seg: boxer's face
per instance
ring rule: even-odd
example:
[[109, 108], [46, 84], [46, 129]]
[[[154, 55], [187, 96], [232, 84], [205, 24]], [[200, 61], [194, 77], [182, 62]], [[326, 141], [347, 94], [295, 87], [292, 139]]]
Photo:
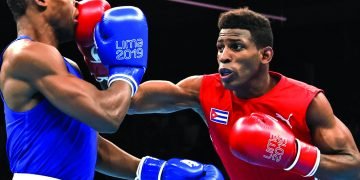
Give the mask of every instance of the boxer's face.
[[217, 42], [217, 59], [219, 66], [219, 73], [220, 73], [222, 82], [225, 88], [232, 90], [235, 90], [241, 87], [249, 85], [248, 83], [257, 73], [259, 69], [261, 63], [260, 58], [260, 52], [257, 48], [251, 37], [250, 31], [243, 29], [222, 29], [219, 34]]
[[49, 3], [47, 9], [48, 12], [47, 17], [51, 26], [54, 28], [57, 37], [60, 42], [63, 42], [68, 41], [72, 39], [74, 35], [74, 31], [76, 24], [76, 17], [78, 14], [78, 12], [76, 8], [76, 1], [74, 0], [47, 0]]

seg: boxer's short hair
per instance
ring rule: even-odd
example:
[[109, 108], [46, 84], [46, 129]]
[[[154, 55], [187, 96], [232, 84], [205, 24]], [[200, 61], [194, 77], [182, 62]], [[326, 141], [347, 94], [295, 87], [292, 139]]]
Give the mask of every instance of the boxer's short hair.
[[241, 29], [245, 29], [250, 31], [252, 39], [258, 48], [262, 48], [268, 46], [273, 46], [273, 35], [272, 30], [269, 19], [263, 15], [255, 12], [246, 8], [240, 8], [225, 12], [220, 14], [218, 21], [218, 26], [219, 30], [224, 29], [234, 29], [236, 28]]
[[7, 4], [12, 13], [15, 20], [16, 20], [20, 17], [25, 14], [27, 6], [29, 2], [29, 0], [7, 0]]

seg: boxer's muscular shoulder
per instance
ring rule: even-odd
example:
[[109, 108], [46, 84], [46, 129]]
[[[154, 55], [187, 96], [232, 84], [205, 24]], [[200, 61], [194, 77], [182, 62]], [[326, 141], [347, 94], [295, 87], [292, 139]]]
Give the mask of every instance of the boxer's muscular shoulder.
[[19, 111], [23, 111], [32, 108], [37, 102], [36, 95], [35, 95], [38, 91], [33, 87], [32, 82], [35, 82], [40, 76], [48, 71], [47, 67], [51, 67], [50, 61], [56, 61], [58, 52], [54, 47], [44, 44], [36, 42], [25, 40], [21, 40], [23, 41], [18, 41], [11, 44], [4, 54], [4, 63], [2, 67], [1, 76], [1, 88], [5, 99], [8, 105], [14, 110]]
[[204, 76], [198, 75], [193, 75], [195, 76], [191, 76], [184, 79], [177, 83], [178, 86], [184, 89], [187, 89], [198, 95], [197, 93], [199, 93], [202, 80], [202, 77]]
[[9, 52], [6, 58], [9, 65], [9, 71], [14, 77], [23, 78], [27, 79], [28, 78], [44, 75], [54, 73], [60, 70], [66, 70], [66, 67], [64, 65], [63, 58], [59, 51], [54, 47], [43, 43], [28, 41], [26, 42], [20, 42], [13, 45], [15, 46], [10, 47]]
[[178, 83], [177, 84], [186, 95], [186, 97], [190, 98], [190, 104], [192, 108], [196, 111], [200, 109], [201, 109], [200, 104], [199, 97], [200, 93], [200, 89], [202, 80], [202, 76], [200, 75], [195, 75], [186, 78], [182, 80]]

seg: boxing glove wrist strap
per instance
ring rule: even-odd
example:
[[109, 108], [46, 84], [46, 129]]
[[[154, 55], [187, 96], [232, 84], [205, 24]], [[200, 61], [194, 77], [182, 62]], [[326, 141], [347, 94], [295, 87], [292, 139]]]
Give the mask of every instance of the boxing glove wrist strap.
[[159, 180], [161, 179], [161, 175], [166, 163], [166, 161], [158, 159], [153, 157], [147, 156], [146, 156], [142, 158], [139, 164], [137, 169], [136, 176], [135, 180], [151, 180], [155, 179]]
[[115, 74], [111, 75], [108, 79], [108, 87], [110, 87], [113, 82], [120, 80], [125, 82], [129, 84], [131, 88], [132, 91], [131, 96], [131, 97], [136, 93], [138, 88], [138, 84], [137, 83], [133, 77], [125, 74]]
[[320, 163], [320, 151], [317, 147], [309, 145], [295, 138], [296, 142], [297, 150], [296, 156], [294, 162], [288, 167], [283, 170], [290, 171], [300, 174], [305, 177], [310, 177], [314, 175], [317, 170]]
[[298, 139], [294, 139], [296, 140], [296, 144], [297, 150], [295, 159], [292, 164], [288, 167], [283, 170], [288, 171], [289, 171], [294, 168], [297, 163], [298, 163], [301, 149], [300, 145], [301, 146]]

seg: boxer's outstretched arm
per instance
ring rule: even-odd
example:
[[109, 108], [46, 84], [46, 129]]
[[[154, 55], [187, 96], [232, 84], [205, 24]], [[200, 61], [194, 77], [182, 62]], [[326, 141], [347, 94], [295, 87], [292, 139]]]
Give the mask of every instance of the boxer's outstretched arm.
[[169, 81], [159, 80], [153, 80], [147, 81], [141, 84], [136, 95], [132, 98], [131, 103], [128, 114], [134, 114], [157, 113], [169, 113], [185, 109], [192, 109], [198, 112], [197, 110], [200, 109], [199, 94], [202, 78], [202, 76], [192, 76], [182, 80], [176, 84]]
[[330, 104], [323, 93], [319, 93], [314, 99], [310, 105], [307, 112], [307, 122], [311, 132], [314, 145], [320, 149], [321, 157], [319, 167], [314, 176], [321, 179], [360, 179], [360, 161], [359, 152], [350, 131], [334, 114]]
[[119, 148], [114, 144], [98, 135], [98, 154], [96, 167], [96, 171], [110, 176], [127, 179], [144, 180], [160, 179], [163, 180], [186, 179], [219, 180], [225, 180], [220, 170], [211, 164], [202, 164], [202, 163], [187, 159], [171, 158], [168, 161], [149, 156], [144, 156], [141, 160], [131, 155]]
[[6, 56], [11, 56], [9, 61], [4, 61], [3, 69], [6, 69], [7, 76], [5, 84], [4, 91], [8, 88], [11, 89], [12, 84], [24, 84], [23, 88], [27, 88], [26, 92], [29, 100], [24, 100], [23, 107], [17, 107], [17, 109], [25, 109], [30, 103], [30, 97], [39, 95], [39, 93], [50, 101], [52, 104], [65, 113], [89, 125], [100, 132], [113, 132], [117, 130], [127, 112], [130, 102], [131, 89], [129, 85], [121, 81], [115, 83], [106, 91], [100, 91], [93, 85], [68, 73], [62, 56], [57, 49], [51, 46], [36, 42], [30, 41], [26, 43], [20, 42], [13, 43], [25, 43], [20, 47], [23, 51], [18, 51], [9, 47]]

